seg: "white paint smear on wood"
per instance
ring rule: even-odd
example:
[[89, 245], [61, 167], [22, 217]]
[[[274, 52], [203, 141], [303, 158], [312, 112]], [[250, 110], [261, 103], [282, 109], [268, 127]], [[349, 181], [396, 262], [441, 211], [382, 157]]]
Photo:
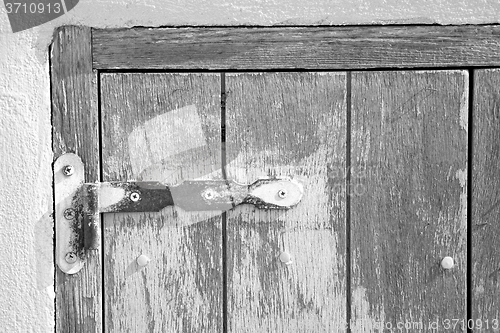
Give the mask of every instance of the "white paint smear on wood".
[[[157, 164], [161, 164], [162, 160], [191, 149], [204, 146], [207, 144], [203, 131], [200, 118], [195, 105], [189, 105], [182, 108], [171, 111], [158, 116], [144, 123], [132, 131], [128, 138], [129, 152], [130, 160], [134, 174], [138, 175], [143, 171], [153, 165]], [[149, 143], [154, 142], [154, 145]]]
[[359, 286], [354, 289], [352, 293], [352, 302], [353, 320], [351, 323], [351, 331], [359, 333], [364, 332], [368, 333], [377, 332], [386, 332], [383, 328], [385, 323], [385, 310], [382, 302], [379, 304], [370, 304], [367, 297], [367, 292], [366, 288]]
[[468, 128], [469, 106], [469, 93], [473, 93], [468, 90], [469, 84], [469, 75], [468, 71], [460, 70], [458, 71], [445, 71], [448, 75], [452, 75], [458, 72], [462, 76], [463, 82], [463, 87], [461, 90], [459, 112], [459, 124], [462, 129], [468, 132]]
[[[459, 121], [461, 128], [467, 132], [468, 132], [468, 113], [469, 107], [468, 109], [469, 102], [468, 97], [469, 93], [469, 89], [463, 89], [460, 101], [460, 117]], [[464, 74], [467, 76], [468, 78], [468, 74]]]

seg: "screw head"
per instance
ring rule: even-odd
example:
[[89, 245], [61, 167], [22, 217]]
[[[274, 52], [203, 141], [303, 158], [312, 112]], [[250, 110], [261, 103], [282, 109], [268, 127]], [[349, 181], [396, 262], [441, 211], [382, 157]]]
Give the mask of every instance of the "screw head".
[[448, 270], [453, 268], [454, 266], [454, 261], [452, 257], [447, 256], [442, 259], [441, 264], [442, 268]]
[[215, 196], [214, 190], [212, 189], [207, 189], [207, 190], [203, 192], [203, 197], [207, 200], [212, 200]]
[[73, 252], [67, 252], [65, 256], [65, 260], [68, 264], [72, 264], [76, 262], [78, 258], [76, 254]]
[[74, 174], [74, 167], [70, 165], [65, 165], [67, 166], [64, 166], [63, 170], [63, 174], [67, 176], [70, 176]]
[[287, 194], [287, 191], [284, 189], [282, 189], [278, 191], [278, 196], [283, 199], [286, 198]]
[[66, 220], [71, 220], [75, 219], [76, 215], [75, 209], [69, 208], [65, 210], [63, 214]]
[[287, 252], [282, 252], [279, 257], [280, 261], [286, 265], [288, 265], [292, 264], [292, 255]]
[[135, 202], [139, 201], [141, 197], [140, 198], [140, 193], [136, 192], [132, 192], [130, 195], [130, 200], [134, 202]]

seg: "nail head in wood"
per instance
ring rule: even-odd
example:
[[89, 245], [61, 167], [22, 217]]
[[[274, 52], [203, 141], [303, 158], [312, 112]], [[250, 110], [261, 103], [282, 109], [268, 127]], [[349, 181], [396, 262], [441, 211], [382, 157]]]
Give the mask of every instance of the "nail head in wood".
[[288, 265], [292, 264], [292, 256], [287, 252], [282, 252], [279, 257], [280, 261], [286, 265]]
[[441, 264], [442, 268], [446, 270], [452, 269], [454, 266], [454, 261], [452, 257], [447, 256], [442, 259]]
[[141, 254], [136, 260], [138, 266], [141, 267], [145, 267], [151, 260], [148, 256]]

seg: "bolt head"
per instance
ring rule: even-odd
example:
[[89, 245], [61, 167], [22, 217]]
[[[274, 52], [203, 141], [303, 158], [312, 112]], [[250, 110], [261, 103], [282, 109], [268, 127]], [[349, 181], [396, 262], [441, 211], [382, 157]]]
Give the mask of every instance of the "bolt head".
[[63, 174], [67, 176], [70, 176], [74, 174], [74, 167], [70, 165], [65, 165], [67, 166], [64, 166], [63, 170]]
[[78, 259], [76, 253], [72, 252], [67, 252], [65, 256], [65, 261], [69, 264], [74, 264]]
[[139, 201], [141, 197], [140, 198], [140, 193], [136, 192], [132, 192], [130, 195], [130, 200], [134, 202], [135, 202]]
[[283, 199], [286, 198], [287, 194], [287, 191], [284, 189], [282, 189], [278, 191], [278, 196]]
[[63, 214], [64, 216], [67, 220], [71, 220], [75, 219], [76, 215], [75, 209], [69, 208], [65, 210]]

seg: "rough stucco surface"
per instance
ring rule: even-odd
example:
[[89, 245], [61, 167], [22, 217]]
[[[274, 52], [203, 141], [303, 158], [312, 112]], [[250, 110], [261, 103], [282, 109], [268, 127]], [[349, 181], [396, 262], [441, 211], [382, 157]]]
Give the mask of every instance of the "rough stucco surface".
[[6, 13], [2, 5], [0, 11], [0, 179], [3, 191], [0, 203], [0, 330], [6, 332], [52, 332], [54, 327], [52, 235], [53, 227], [51, 217], [52, 192], [51, 185], [51, 138], [48, 48], [55, 26], [74, 24], [101, 27], [157, 26], [174, 25], [310, 25], [416, 23], [471, 24], [498, 23], [500, 19], [500, 2], [496, 0], [297, 0], [213, 0], [80, 0], [79, 4], [67, 14], [41, 26], [14, 35], [11, 31]]

